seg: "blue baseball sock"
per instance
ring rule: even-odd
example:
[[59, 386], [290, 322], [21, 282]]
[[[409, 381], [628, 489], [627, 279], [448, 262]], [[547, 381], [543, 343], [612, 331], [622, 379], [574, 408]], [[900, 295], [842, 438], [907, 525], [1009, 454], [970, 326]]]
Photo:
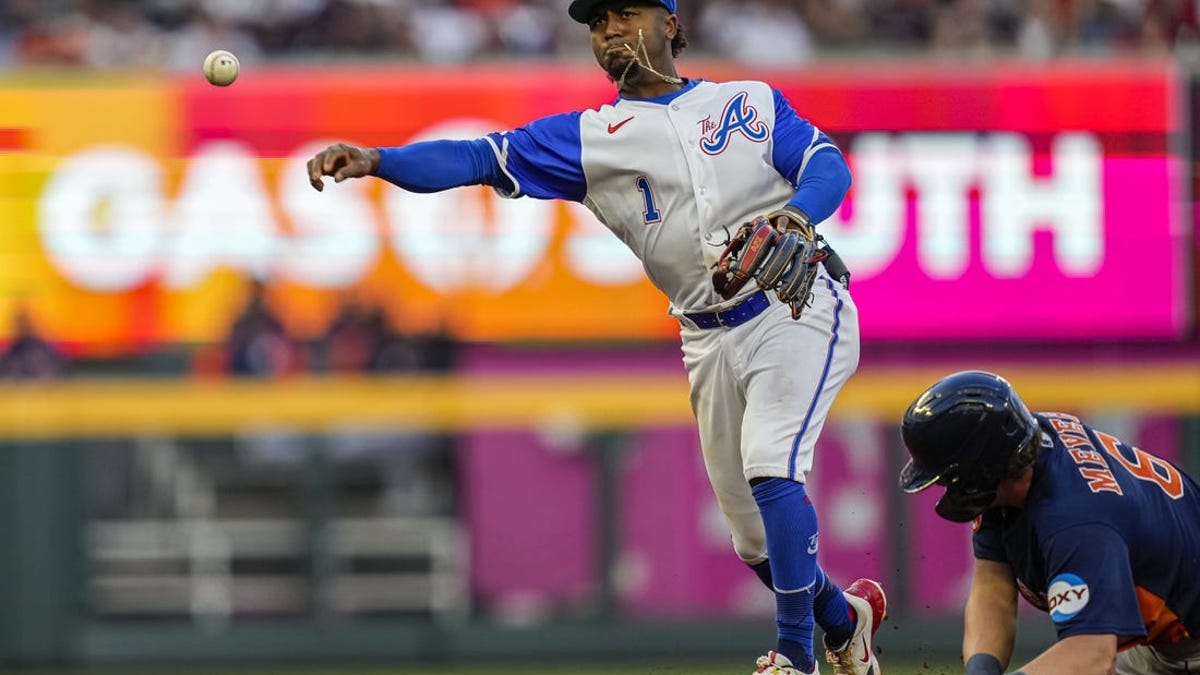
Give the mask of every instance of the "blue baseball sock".
[[825, 641], [828, 646], [838, 647], [845, 644], [852, 636], [856, 623], [849, 605], [845, 600], [842, 590], [817, 566], [814, 590], [813, 610], [817, 623], [825, 630]]
[[[824, 629], [826, 645], [837, 647], [845, 644], [852, 637], [856, 622], [853, 610], [845, 600], [841, 588], [834, 583], [818, 565], [814, 585], [815, 593], [813, 597], [813, 612], [816, 623]], [[764, 584], [770, 589], [774, 589], [769, 560], [765, 560], [759, 563], [749, 566]]]
[[813, 671], [814, 583], [817, 568], [816, 559], [817, 516], [803, 484], [785, 479], [771, 478], [753, 486], [752, 492], [761, 514], [765, 529], [771, 577], [776, 594], [778, 639], [776, 651], [787, 657], [802, 671]]

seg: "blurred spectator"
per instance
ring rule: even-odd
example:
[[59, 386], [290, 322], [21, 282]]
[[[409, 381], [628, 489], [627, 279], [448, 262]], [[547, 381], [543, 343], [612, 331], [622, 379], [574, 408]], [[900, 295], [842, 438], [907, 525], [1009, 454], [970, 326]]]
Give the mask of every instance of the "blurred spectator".
[[1018, 32], [1017, 41], [1018, 52], [1021, 56], [1032, 59], [1042, 60], [1052, 58], [1065, 37], [1061, 19], [1056, 11], [1057, 3], [1052, 0], [1029, 0], [1026, 13]]
[[805, 6], [805, 15], [819, 43], [839, 49], [851, 48], [860, 45], [866, 40], [868, 28], [866, 0], [809, 0]]
[[407, 37], [401, 33], [409, 23], [401, 17], [407, 17], [408, 2], [397, 2], [388, 10], [384, 4], [355, 0], [328, 0], [320, 11], [297, 29], [295, 37], [289, 41], [292, 48], [324, 54], [359, 54], [378, 53], [388, 51], [411, 52]]
[[915, 48], [928, 43], [932, 32], [932, 17], [935, 11], [935, 4], [930, 0], [876, 0], [869, 11], [871, 39], [879, 45], [909, 47]]
[[552, 0], [542, 0], [511, 4], [497, 17], [498, 25], [497, 30], [501, 48], [507, 53], [523, 57], [547, 56], [553, 54], [556, 48], [555, 35], [558, 30], [556, 12], [561, 11], [561, 3], [557, 3]]
[[991, 34], [988, 7], [985, 0], [945, 0], [935, 6], [932, 25], [931, 46], [935, 52], [956, 56], [986, 56], [991, 53], [995, 43]]
[[15, 61], [18, 56], [18, 42], [20, 37], [28, 34], [36, 22], [38, 15], [38, 6], [37, 0], [0, 0], [0, 66], [5, 66]]
[[444, 315], [434, 330], [424, 334], [419, 338], [421, 358], [421, 369], [437, 373], [446, 373], [458, 370], [461, 344], [451, 329]]
[[197, 3], [182, 8], [182, 25], [168, 36], [165, 61], [168, 68], [184, 71], [196, 69], [204, 60], [207, 54], [216, 49], [224, 49], [235, 53], [242, 65], [253, 64], [263, 59], [263, 53], [256, 40], [250, 32], [235, 23], [235, 19], [214, 10], [209, 3]]
[[[353, 467], [370, 467], [369, 473], [378, 484], [378, 509], [390, 515], [445, 513], [454, 509], [453, 450], [455, 439], [453, 434], [419, 431], [397, 432], [378, 432], [362, 429], [346, 429], [330, 433], [330, 448], [346, 476], [354, 475]], [[422, 370], [447, 372], [456, 364], [456, 343], [446, 331], [438, 330], [417, 340], [395, 329], [382, 308], [348, 299], [321, 341], [326, 369], [339, 374], [364, 373], [386, 374], [413, 373]]]
[[410, 334], [398, 329], [383, 308], [350, 299], [343, 302], [339, 314], [330, 325], [318, 346], [325, 369], [331, 372], [395, 373], [425, 371], [439, 373], [451, 372], [458, 367], [459, 342], [443, 320], [433, 330], [419, 334]]
[[[400, 446], [409, 456], [393, 464], [390, 470], [390, 491], [385, 500], [390, 509], [406, 509], [430, 512], [447, 513], [456, 509], [457, 500], [455, 489], [457, 435], [451, 431], [410, 435]], [[460, 365], [461, 343], [454, 334], [444, 315], [433, 329], [415, 337], [419, 358], [419, 369], [428, 373], [446, 375], [456, 372]]]
[[365, 307], [356, 301], [344, 302], [339, 315], [330, 326], [322, 340], [321, 345], [326, 369], [332, 372], [395, 372], [416, 371], [420, 366], [420, 354], [410, 338], [392, 329], [384, 310], [378, 307]]
[[140, 68], [156, 66], [162, 63], [163, 52], [168, 43], [160, 31], [147, 20], [142, 4], [131, 0], [85, 0], [81, 5], [80, 18], [84, 35], [84, 52], [82, 56], [84, 65], [96, 68]]
[[1166, 53], [1183, 46], [1194, 46], [1200, 37], [1197, 21], [1198, 8], [1193, 0], [1148, 0], [1143, 17], [1139, 37], [1140, 48], [1149, 53]]
[[[565, 0], [56, 0], [0, 0], [0, 63], [107, 68], [163, 67], [192, 70], [212, 48], [230, 49], [246, 64], [262, 59], [307, 59], [345, 56], [414, 59], [432, 63], [459, 64], [488, 59], [554, 57], [590, 60], [592, 55], [576, 37], [587, 29], [566, 18]], [[1001, 50], [1030, 58], [1052, 58], [1073, 53], [1104, 54], [1133, 50], [1156, 55], [1197, 49], [1200, 33], [1194, 0], [710, 0], [689, 0], [679, 6], [679, 20], [689, 36], [691, 58], [720, 57], [758, 66], [794, 66], [837, 51], [853, 50], [990, 56]]]
[[88, 34], [86, 21], [79, 14], [58, 14], [47, 12], [39, 12], [15, 39], [15, 52], [18, 62], [33, 65], [66, 66], [84, 66], [88, 49]]
[[50, 379], [59, 377], [65, 374], [66, 361], [62, 354], [50, 343], [38, 335], [26, 308], [18, 307], [13, 316], [13, 338], [0, 355], [0, 378], [14, 380]]
[[244, 309], [234, 322], [225, 346], [226, 350], [228, 371], [233, 374], [263, 377], [273, 377], [297, 372], [306, 365], [297, 345], [287, 332], [285, 326], [268, 304], [266, 284], [256, 279], [250, 283], [250, 297]]
[[700, 16], [700, 28], [703, 39], [717, 48], [720, 55], [747, 64], [761, 66], [797, 66], [812, 60], [815, 55], [813, 40], [809, 29], [795, 6], [785, 0], [749, 0], [741, 2], [721, 1], [706, 3]]
[[446, 0], [425, 0], [412, 15], [411, 38], [419, 58], [423, 61], [434, 63], [460, 63], [469, 61], [483, 53], [489, 45], [490, 37], [488, 25], [480, 13]]

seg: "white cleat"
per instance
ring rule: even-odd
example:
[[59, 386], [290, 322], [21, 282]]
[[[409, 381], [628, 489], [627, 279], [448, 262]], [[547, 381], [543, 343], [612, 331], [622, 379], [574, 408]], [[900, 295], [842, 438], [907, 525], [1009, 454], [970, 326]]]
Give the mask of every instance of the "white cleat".
[[835, 675], [881, 675], [882, 671], [873, 650], [873, 641], [881, 623], [886, 617], [886, 597], [882, 588], [877, 582], [867, 579], [858, 579], [843, 592], [847, 602], [853, 609], [857, 618], [856, 626], [851, 638], [842, 648], [835, 650], [826, 645], [826, 659], [833, 667]]
[[758, 658], [756, 663], [757, 669], [750, 675], [817, 675], [818, 671], [815, 664], [812, 673], [806, 673], [797, 669], [787, 657], [774, 651], [769, 651], [767, 655]]

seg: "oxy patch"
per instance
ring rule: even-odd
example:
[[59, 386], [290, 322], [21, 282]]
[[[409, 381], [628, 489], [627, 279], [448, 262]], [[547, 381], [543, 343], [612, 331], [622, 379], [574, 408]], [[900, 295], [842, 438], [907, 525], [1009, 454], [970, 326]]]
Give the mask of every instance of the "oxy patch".
[[1090, 589], [1084, 580], [1074, 574], [1062, 573], [1053, 578], [1047, 589], [1048, 606], [1051, 618], [1056, 622], [1064, 622], [1078, 615], [1086, 606], [1090, 598]]

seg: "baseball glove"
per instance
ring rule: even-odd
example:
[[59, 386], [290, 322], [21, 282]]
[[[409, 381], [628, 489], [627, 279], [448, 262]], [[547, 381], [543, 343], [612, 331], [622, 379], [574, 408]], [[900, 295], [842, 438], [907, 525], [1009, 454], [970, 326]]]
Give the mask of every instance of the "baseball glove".
[[811, 287], [819, 270], [819, 264], [829, 256], [829, 250], [821, 246], [821, 239], [805, 213], [792, 207], [785, 207], [766, 216], [760, 216], [741, 226], [731, 239], [715, 264], [712, 278], [714, 287], [724, 299], [731, 299], [752, 277], [763, 290], [774, 290], [780, 301], [790, 305], [794, 319], [798, 319], [803, 310], [810, 302]]

